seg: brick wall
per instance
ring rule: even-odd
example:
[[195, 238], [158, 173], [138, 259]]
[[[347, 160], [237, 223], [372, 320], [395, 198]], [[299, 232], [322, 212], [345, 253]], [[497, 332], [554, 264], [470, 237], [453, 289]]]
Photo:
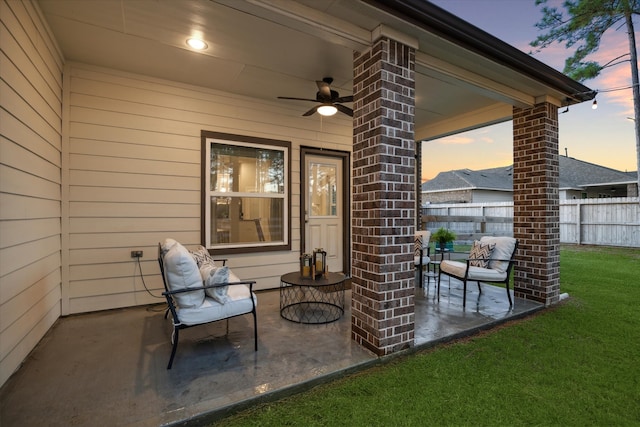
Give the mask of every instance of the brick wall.
[[415, 52], [412, 48], [384, 37], [374, 43], [370, 50], [354, 54], [354, 112], [352, 254], [352, 339], [380, 356], [412, 346], [414, 339], [414, 323], [413, 238], [415, 227], [415, 173], [414, 112], [415, 85], [414, 76]]
[[559, 250], [560, 236], [559, 213], [559, 187], [558, 130], [557, 107], [546, 102], [530, 108], [513, 108], [514, 159], [513, 176], [514, 198], [514, 235], [519, 241], [514, 279], [515, 295], [520, 298], [535, 300], [549, 305], [559, 301]]

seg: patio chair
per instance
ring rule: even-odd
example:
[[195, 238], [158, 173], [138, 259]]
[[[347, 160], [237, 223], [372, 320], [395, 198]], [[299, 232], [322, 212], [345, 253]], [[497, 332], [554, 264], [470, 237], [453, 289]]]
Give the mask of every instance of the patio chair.
[[253, 317], [254, 335], [254, 352], [258, 349], [256, 306], [257, 298], [253, 291], [254, 281], [241, 281], [225, 266], [216, 267], [215, 262], [204, 248], [198, 253], [191, 253], [174, 239], [165, 239], [159, 246], [158, 260], [165, 289], [164, 295], [168, 305], [168, 310], [165, 314], [165, 318], [171, 313], [173, 323], [172, 342], [172, 350], [167, 369], [171, 369], [177, 348], [180, 330], [221, 320], [227, 320], [227, 334], [229, 318], [251, 313]]
[[480, 282], [491, 283], [501, 283], [505, 285], [510, 307], [513, 305], [509, 287], [510, 274], [513, 266], [515, 254], [518, 244], [517, 239], [509, 237], [497, 237], [483, 236], [479, 241], [475, 241], [468, 258], [465, 262], [442, 260], [439, 271], [438, 286], [438, 300], [440, 293], [441, 278], [443, 274], [463, 281], [463, 309], [466, 305], [467, 282], [476, 280], [480, 294], [481, 292]]
[[430, 260], [430, 245], [429, 247], [431, 232], [427, 230], [419, 230], [415, 232], [414, 239], [414, 265], [419, 278], [419, 286], [422, 287], [423, 283], [424, 268], [427, 267], [428, 271]]

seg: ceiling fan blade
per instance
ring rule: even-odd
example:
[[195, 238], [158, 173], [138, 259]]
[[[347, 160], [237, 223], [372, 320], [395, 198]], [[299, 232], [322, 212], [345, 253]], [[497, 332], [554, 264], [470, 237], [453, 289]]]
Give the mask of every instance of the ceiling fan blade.
[[353, 117], [353, 111], [352, 109], [342, 105], [338, 104], [334, 104], [335, 106], [338, 110], [339, 111], [349, 116]]
[[340, 97], [334, 100], [334, 102], [342, 103], [347, 102], [353, 102], [353, 95], [349, 96], [346, 96]]
[[317, 102], [317, 100], [313, 99], [302, 98], [292, 97], [280, 97], [280, 96], [276, 98], [280, 99], [293, 100], [310, 101], [313, 102]]
[[316, 81], [319, 90], [319, 94], [324, 98], [330, 99], [331, 97], [331, 92], [329, 83], [328, 83], [324, 81]]
[[316, 106], [311, 109], [303, 114], [302, 116], [309, 116], [315, 113], [318, 107], [319, 106]]

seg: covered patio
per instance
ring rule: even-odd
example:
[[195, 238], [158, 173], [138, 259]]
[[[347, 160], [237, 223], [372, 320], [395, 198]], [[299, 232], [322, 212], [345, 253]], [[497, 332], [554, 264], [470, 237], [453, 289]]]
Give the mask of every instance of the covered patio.
[[529, 315], [543, 308], [542, 304], [518, 298], [511, 310], [503, 288], [484, 285], [482, 295], [471, 285], [466, 310], [462, 309], [461, 282], [443, 280], [440, 302], [435, 300], [436, 291], [433, 281], [424, 293], [419, 288], [415, 300], [416, 314], [415, 347], [380, 359], [350, 338], [350, 303], [340, 321], [323, 325], [303, 325], [282, 319], [279, 314], [279, 294], [277, 290], [263, 291], [258, 294], [259, 351], [253, 352], [251, 317], [233, 318], [229, 324], [229, 335], [225, 336], [225, 322], [184, 331], [172, 370], [165, 370], [170, 348], [170, 322], [163, 318], [164, 305], [150, 305], [83, 314], [60, 319], [26, 360], [23, 366], [0, 390], [0, 413], [3, 426], [36, 425], [118, 425], [122, 426], [195, 425], [211, 422], [262, 402], [273, 401], [380, 363], [484, 330], [514, 319]]
[[[468, 23], [423, 0], [248, 1], [222, 0], [112, 2], [60, 0], [0, 1], [5, 29], [1, 134], [7, 154], [0, 164], [0, 257], [0, 371], [2, 425], [78, 424], [151, 425], [189, 420], [197, 415], [284, 394], [370, 364], [432, 345], [556, 303], [559, 299], [558, 108], [592, 99], [593, 91]], [[513, 120], [514, 186], [514, 236], [520, 243], [514, 270], [515, 310], [510, 312], [502, 288], [498, 297], [469, 295], [466, 312], [445, 285], [439, 304], [416, 293], [413, 281], [413, 237], [418, 223], [419, 142], [507, 120]], [[147, 290], [160, 294], [163, 284], [154, 254], [158, 243], [169, 236], [192, 248], [204, 243], [205, 229], [213, 217], [206, 214], [208, 165], [206, 133], [231, 136], [242, 142], [275, 141], [288, 160], [282, 192], [282, 238], [274, 242], [252, 242], [256, 247], [215, 247], [242, 280], [255, 280], [260, 294], [259, 351], [255, 354], [242, 333], [253, 334], [246, 319], [232, 319], [229, 338], [220, 338], [223, 325], [185, 332], [172, 372], [164, 370], [169, 353], [168, 324], [163, 326], [163, 310]], [[277, 287], [283, 273], [298, 270], [300, 254], [307, 251], [304, 157], [306, 150], [339, 154], [347, 166], [342, 187], [348, 196], [341, 216], [343, 242], [340, 268], [353, 281], [346, 312], [338, 323], [313, 327], [292, 324], [279, 317]], [[353, 99], [352, 113], [323, 118], [306, 116], [309, 102], [277, 99], [282, 96], [314, 96], [317, 80], [332, 77], [332, 87]], [[210, 43], [210, 50], [196, 53], [186, 46], [187, 37], [201, 35]]]

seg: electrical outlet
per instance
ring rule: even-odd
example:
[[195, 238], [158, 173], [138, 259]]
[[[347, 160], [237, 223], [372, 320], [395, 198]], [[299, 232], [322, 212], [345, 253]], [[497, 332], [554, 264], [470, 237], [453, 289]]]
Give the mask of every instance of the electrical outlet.
[[131, 258], [142, 258], [143, 256], [143, 251], [141, 250], [133, 250], [135, 251], [131, 251]]

